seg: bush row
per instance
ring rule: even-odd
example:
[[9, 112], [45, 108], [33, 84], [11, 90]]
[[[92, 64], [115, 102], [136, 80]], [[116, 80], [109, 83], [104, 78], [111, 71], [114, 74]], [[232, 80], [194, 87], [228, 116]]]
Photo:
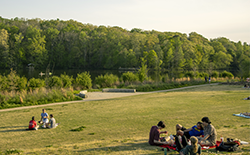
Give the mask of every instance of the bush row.
[[73, 90], [74, 89], [70, 88], [64, 89], [65, 88], [57, 89], [47, 89], [43, 87], [44, 88], [38, 88], [34, 90], [24, 90], [17, 92], [13, 91], [9, 92], [5, 91], [0, 92], [0, 109], [17, 107], [24, 106], [36, 105], [52, 103], [57, 102], [70, 101], [75, 100], [79, 100], [83, 99], [79, 97], [74, 95]]
[[40, 88], [46, 87], [47, 88], [65, 88], [76, 87], [80, 89], [88, 89], [92, 87], [92, 82], [91, 77], [88, 72], [84, 72], [80, 74], [77, 74], [77, 75], [76, 79], [65, 74], [60, 75], [60, 77], [56, 76], [54, 76], [44, 79], [38, 79], [32, 78], [28, 80], [24, 77], [19, 77], [16, 73], [15, 71], [11, 70], [10, 74], [6, 76], [4, 76], [0, 75], [0, 90], [3, 91], [8, 91], [8, 92], [12, 91], [33, 90]]
[[[71, 76], [66, 75], [65, 73], [60, 75], [60, 77], [54, 76], [45, 79], [38, 79], [32, 78], [28, 80], [24, 77], [19, 77], [14, 70], [9, 75], [5, 76], [0, 76], [0, 90], [5, 91], [16, 91], [27, 90], [45, 87], [48, 88], [68, 88], [72, 87], [79, 90], [82, 89], [88, 89], [92, 88], [92, 83], [91, 76], [88, 72], [84, 72], [77, 75], [76, 80]], [[118, 76], [111, 74], [100, 75], [95, 78], [95, 88], [116, 87], [123, 87], [133, 83], [137, 83], [140, 84], [139, 77], [138, 73], [127, 72], [122, 74], [120, 78]], [[189, 71], [184, 74], [184, 77], [187, 77], [191, 79], [209, 77], [209, 74], [204, 72], [197, 72]], [[227, 78], [232, 78], [233, 74], [224, 70], [220, 75], [218, 71], [213, 71], [210, 75], [214, 78], [222, 77]], [[170, 79], [167, 74], [161, 77], [161, 82], [169, 82]]]

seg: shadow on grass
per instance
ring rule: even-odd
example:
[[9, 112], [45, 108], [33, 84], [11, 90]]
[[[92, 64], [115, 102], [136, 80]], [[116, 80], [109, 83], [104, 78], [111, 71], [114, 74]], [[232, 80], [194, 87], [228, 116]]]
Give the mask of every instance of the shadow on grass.
[[9, 128], [15, 128], [24, 127], [28, 127], [26, 126], [9, 126], [5, 127], [0, 127], [0, 129]]
[[[30, 131], [32, 130], [21, 129], [17, 129], [15, 130], [4, 130], [0, 131], [1, 132], [15, 132], [26, 131]], [[34, 129], [34, 131], [35, 131], [35, 130]]]
[[[74, 151], [78, 153], [82, 153], [86, 152], [84, 153], [94, 152], [92, 151], [97, 152], [104, 152], [102, 151], [109, 153], [113, 152], [128, 151], [145, 150], [154, 150], [154, 152], [157, 148], [159, 151], [159, 153], [163, 153], [163, 151], [161, 147], [153, 146], [151, 146], [146, 142], [142, 143], [124, 143], [124, 145], [120, 146], [121, 145], [117, 146], [112, 146], [93, 148], [84, 150]], [[154, 154], [156, 153], [152, 153], [152, 155]]]

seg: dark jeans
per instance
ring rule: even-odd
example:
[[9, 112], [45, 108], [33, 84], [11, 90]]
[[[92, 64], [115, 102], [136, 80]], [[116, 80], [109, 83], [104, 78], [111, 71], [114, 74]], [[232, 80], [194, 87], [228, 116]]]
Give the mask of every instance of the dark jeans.
[[182, 149], [186, 147], [186, 145], [188, 145], [187, 139], [185, 135], [183, 135], [182, 138], [182, 143], [180, 143], [180, 141], [178, 137], [175, 138], [176, 148], [177, 146], [178, 152]]

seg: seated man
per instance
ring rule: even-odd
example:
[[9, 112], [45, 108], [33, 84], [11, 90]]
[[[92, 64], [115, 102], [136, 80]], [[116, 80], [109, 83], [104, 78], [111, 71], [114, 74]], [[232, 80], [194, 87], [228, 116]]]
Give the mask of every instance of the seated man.
[[29, 130], [38, 130], [39, 126], [39, 124], [38, 126], [35, 120], [34, 116], [33, 116], [31, 121], [29, 123]]
[[208, 117], [203, 117], [202, 120], [204, 127], [204, 136], [203, 138], [199, 138], [199, 144], [203, 145], [212, 146], [216, 145], [217, 134], [216, 130], [212, 124], [211, 123], [211, 122]]
[[44, 125], [41, 126], [44, 128], [46, 128], [46, 123], [48, 123], [48, 118], [49, 118], [48, 114], [47, 114], [45, 109], [42, 109], [43, 112], [41, 114], [41, 121], [40, 119], [39, 123]]
[[203, 124], [200, 122], [198, 122], [196, 126], [195, 124], [192, 128], [187, 129], [179, 124], [176, 125], [177, 134], [176, 132], [176, 134], [181, 136], [186, 135], [184, 136], [188, 139], [190, 139], [191, 136], [199, 136], [204, 135], [203, 128]]
[[159, 131], [164, 128], [165, 128], [165, 125], [163, 121], [161, 121], [156, 125], [158, 126], [152, 126], [149, 134], [149, 144], [152, 145], [159, 145], [166, 144], [170, 144], [170, 142], [162, 141], [160, 139], [160, 134], [164, 133], [167, 134], [167, 131], [161, 131], [163, 132]]
[[59, 124], [60, 123], [56, 123], [56, 121], [53, 115], [54, 114], [50, 114], [50, 120], [47, 124], [46, 122], [46, 128], [56, 128]]

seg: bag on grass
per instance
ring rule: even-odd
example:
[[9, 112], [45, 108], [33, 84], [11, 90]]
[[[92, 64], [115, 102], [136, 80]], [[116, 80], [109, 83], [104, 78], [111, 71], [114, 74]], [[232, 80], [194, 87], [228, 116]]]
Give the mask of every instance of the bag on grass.
[[229, 143], [225, 142], [227, 143], [221, 142], [219, 146], [217, 147], [216, 148], [217, 151], [222, 151], [233, 152], [239, 149], [238, 146], [240, 145], [236, 142], [231, 142]]

